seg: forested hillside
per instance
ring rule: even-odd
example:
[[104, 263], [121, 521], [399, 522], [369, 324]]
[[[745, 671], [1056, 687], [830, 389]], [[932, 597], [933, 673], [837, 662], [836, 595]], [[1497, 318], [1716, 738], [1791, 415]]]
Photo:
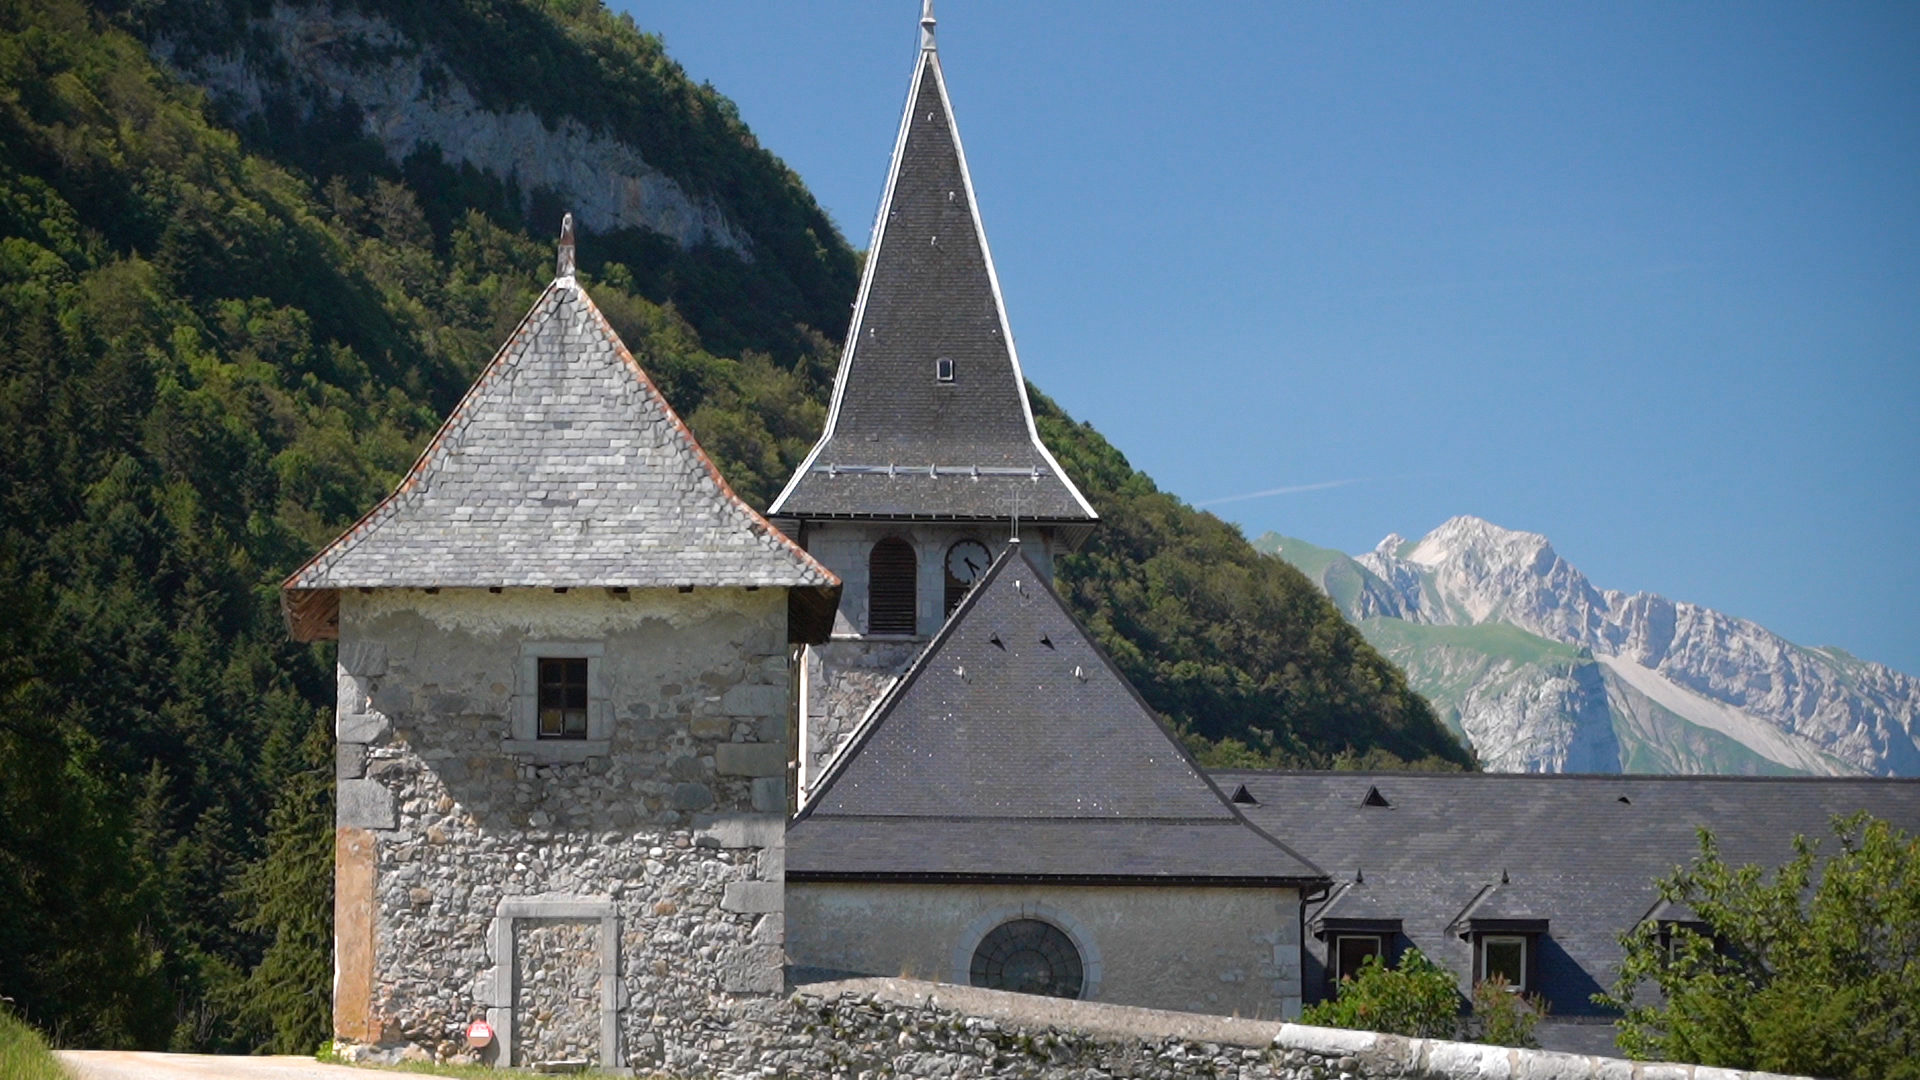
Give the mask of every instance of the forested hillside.
[[[558, 201], [424, 151], [397, 162], [359, 131], [353, 109], [306, 109], [268, 95], [266, 111], [238, 117], [155, 61], [244, 52], [263, 7], [243, 0], [89, 6], [77, 0], [0, 0], [0, 474], [0, 996], [65, 1043], [307, 1051], [326, 1034], [329, 987], [332, 649], [288, 642], [277, 608], [277, 581], [385, 492], [550, 275]], [[590, 3], [437, 0], [382, 8], [480, 100], [572, 119], [629, 145], [729, 216], [752, 256], [621, 227], [581, 236], [581, 270], [597, 301], [745, 498], [764, 503], [817, 435], [858, 261], [791, 172], [758, 147], [726, 99], [690, 83], [654, 40]], [[1402, 680], [1291, 566], [1255, 554], [1234, 529], [1158, 490], [1097, 435], [1036, 395], [1046, 437], [1107, 522], [1086, 552], [1063, 563], [1062, 586], [1149, 699], [1221, 761], [1466, 763], [1466, 757]]]

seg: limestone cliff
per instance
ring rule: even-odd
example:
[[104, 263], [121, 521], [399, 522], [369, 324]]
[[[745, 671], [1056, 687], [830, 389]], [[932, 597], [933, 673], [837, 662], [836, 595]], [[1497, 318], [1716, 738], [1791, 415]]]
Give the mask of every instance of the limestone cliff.
[[363, 134], [376, 141], [395, 165], [422, 150], [436, 150], [447, 164], [469, 166], [511, 185], [525, 197], [538, 190], [553, 193], [585, 229], [603, 232], [630, 226], [662, 234], [683, 247], [711, 245], [751, 261], [754, 243], [712, 196], [691, 194], [678, 180], [645, 159], [635, 145], [571, 115], [542, 117], [526, 104], [490, 108], [433, 43], [418, 41], [390, 19], [328, 4], [307, 5], [281, 1], [251, 18], [243, 33], [228, 38], [229, 49], [184, 48], [181, 36], [161, 34], [153, 42], [156, 56], [212, 95], [236, 122], [270, 116], [277, 101], [289, 100], [302, 122], [318, 111], [356, 110]]
[[1508, 530], [1474, 517], [1456, 517], [1415, 542], [1391, 534], [1372, 551], [1353, 558], [1272, 534], [1260, 544], [1308, 572], [1468, 738], [1489, 768], [1506, 771], [1771, 772], [1920, 775], [1920, 681], [1836, 649], [1797, 646], [1751, 621], [1662, 596], [1597, 588], [1538, 534]]

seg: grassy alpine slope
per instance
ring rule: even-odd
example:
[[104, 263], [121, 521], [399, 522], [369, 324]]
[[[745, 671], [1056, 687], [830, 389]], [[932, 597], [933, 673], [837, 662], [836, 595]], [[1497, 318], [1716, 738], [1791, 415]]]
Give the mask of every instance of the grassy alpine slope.
[[[72, 1045], [306, 1052], [327, 1034], [329, 975], [332, 649], [289, 643], [276, 608], [276, 582], [387, 490], [550, 274], [556, 207], [423, 156], [395, 166], [339, 116], [282, 109], [273, 123], [228, 127], [204, 95], [161, 70], [138, 34], [212, 51], [245, 38], [250, 4], [209, 0], [90, 6], [78, 0], [0, 0], [0, 327], [0, 643], [0, 982], [27, 1020]], [[748, 265], [720, 251], [671, 251], [638, 230], [582, 238], [583, 274], [602, 308], [742, 494], [764, 503], [818, 434], [857, 261], [788, 169], [756, 146], [723, 97], [690, 83], [653, 40], [593, 4], [437, 0], [391, 8], [413, 31], [444, 44], [450, 69], [496, 98], [557, 110], [538, 88], [568, 84], [590, 120], [624, 132], [694, 189], [726, 200], [763, 255]], [[1063, 586], [1154, 705], [1232, 760], [1465, 759], [1422, 703], [1296, 571], [1255, 555], [1233, 529], [1157, 490], [1096, 434], [1040, 401], [1047, 437], [1108, 521], [1097, 540], [1062, 567]]]

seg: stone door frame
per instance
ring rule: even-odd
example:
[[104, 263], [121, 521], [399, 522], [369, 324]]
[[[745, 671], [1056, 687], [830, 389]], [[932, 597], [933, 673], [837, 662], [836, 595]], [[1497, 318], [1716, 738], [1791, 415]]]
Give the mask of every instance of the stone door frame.
[[617, 906], [610, 896], [549, 895], [502, 897], [488, 929], [489, 952], [493, 965], [487, 974], [491, 992], [487, 1010], [488, 1022], [494, 1028], [497, 1050], [495, 1062], [504, 1067], [512, 1065], [515, 1042], [513, 1013], [516, 996], [515, 920], [523, 919], [598, 920], [600, 932], [599, 950], [601, 1003], [600, 1016], [601, 1070], [618, 1070], [625, 1064], [620, 1053], [619, 1023], [620, 991]]

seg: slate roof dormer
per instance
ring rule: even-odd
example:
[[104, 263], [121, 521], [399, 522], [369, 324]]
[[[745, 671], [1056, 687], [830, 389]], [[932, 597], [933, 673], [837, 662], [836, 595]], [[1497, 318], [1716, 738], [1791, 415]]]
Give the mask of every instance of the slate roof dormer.
[[1193, 761], [1015, 544], [992, 565], [910, 670], [877, 704], [788, 832], [788, 880], [997, 881], [1051, 880], [1066, 883], [1182, 883], [1296, 887], [1324, 885], [1327, 875], [1271, 836], [1252, 825]]
[[838, 600], [839, 580], [738, 498], [573, 276], [570, 214], [556, 276], [448, 417], [395, 491], [283, 582], [283, 606], [296, 638], [309, 640], [337, 636], [337, 590], [348, 588], [579, 587], [786, 587], [789, 591], [790, 635], [823, 641]]
[[1502, 882], [1484, 887], [1450, 923], [1449, 928], [1460, 937], [1481, 933], [1545, 933], [1549, 926], [1541, 896], [1512, 884], [1503, 872]]
[[1341, 932], [1383, 934], [1401, 933], [1403, 920], [1377, 892], [1368, 889], [1363, 880], [1343, 884], [1309, 917], [1309, 929], [1315, 936], [1323, 939], [1332, 934]]
[[1020, 520], [1067, 525], [1080, 535], [1098, 516], [1053, 458], [1038, 436], [943, 76], [929, 9], [922, 17], [922, 43], [822, 437], [768, 511], [771, 517], [805, 520]]

